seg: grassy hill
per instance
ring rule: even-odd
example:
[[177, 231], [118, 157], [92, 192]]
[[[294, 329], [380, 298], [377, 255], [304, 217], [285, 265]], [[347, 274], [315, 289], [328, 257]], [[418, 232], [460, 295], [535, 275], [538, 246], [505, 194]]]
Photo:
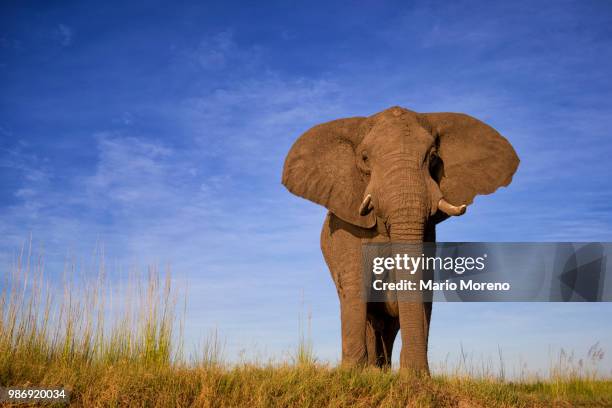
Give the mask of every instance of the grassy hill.
[[74, 406], [179, 407], [199, 406], [208, 407], [291, 407], [295, 406], [322, 407], [332, 406], [341, 407], [549, 407], [612, 407], [612, 381], [575, 379], [559, 381], [555, 380], [531, 382], [502, 382], [494, 380], [438, 376], [431, 378], [403, 377], [396, 372], [373, 369], [343, 369], [317, 365], [280, 365], [258, 366], [251, 365], [194, 367], [122, 361], [107, 363], [50, 361], [46, 363], [28, 361], [25, 357], [3, 362], [0, 377], [1, 385], [63, 385], [72, 391], [71, 402]]
[[182, 319], [175, 314], [176, 299], [171, 288], [169, 274], [162, 280], [153, 269], [144, 281], [132, 281], [127, 287], [126, 304], [114, 305], [103, 281], [104, 272], [93, 282], [76, 278], [65, 279], [59, 290], [43, 278], [42, 263], [19, 261], [0, 284], [0, 386], [63, 386], [71, 391], [71, 405], [88, 407], [109, 406], [142, 407], [291, 407], [295, 406], [318, 407], [561, 407], [612, 407], [612, 379], [603, 377], [592, 367], [604, 357], [600, 347], [593, 347], [586, 359], [576, 361], [570, 356], [562, 354], [547, 378], [526, 377], [512, 382], [501, 373], [471, 375], [469, 371], [453, 371], [449, 374], [435, 374], [430, 378], [419, 378], [401, 374], [393, 370], [340, 368], [317, 362], [307, 342], [300, 343], [291, 362], [226, 364], [221, 361], [219, 342], [214, 338], [204, 345], [198, 358], [187, 360], [183, 355], [181, 335]]

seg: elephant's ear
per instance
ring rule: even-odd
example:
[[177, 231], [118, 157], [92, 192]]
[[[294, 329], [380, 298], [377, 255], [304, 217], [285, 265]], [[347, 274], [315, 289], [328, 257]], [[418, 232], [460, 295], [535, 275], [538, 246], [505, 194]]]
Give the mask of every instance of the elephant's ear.
[[510, 143], [494, 129], [486, 124], [468, 115], [456, 113], [428, 113], [421, 115], [432, 128], [432, 132], [437, 135], [439, 144], [438, 153], [442, 161], [442, 167], [439, 181], [441, 190], [446, 200], [455, 205], [470, 204], [477, 194], [491, 194], [500, 187], [509, 185], [519, 163], [519, 158]]
[[364, 198], [366, 183], [357, 167], [355, 150], [361, 141], [363, 132], [359, 129], [365, 118], [357, 117], [336, 120], [315, 126], [299, 137], [290, 150], [285, 161], [282, 179], [282, 183], [293, 193], [324, 206], [343, 220], [355, 225], [366, 228], [374, 227], [376, 221], [373, 212], [363, 217], [359, 213], [359, 207]]

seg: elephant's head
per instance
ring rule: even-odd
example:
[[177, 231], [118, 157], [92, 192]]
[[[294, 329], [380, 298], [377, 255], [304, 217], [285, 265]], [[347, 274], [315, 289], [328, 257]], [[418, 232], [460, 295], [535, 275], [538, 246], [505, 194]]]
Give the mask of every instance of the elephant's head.
[[461, 215], [477, 194], [490, 194], [499, 187], [508, 185], [520, 161], [509, 142], [491, 127], [468, 115], [455, 113], [418, 113], [399, 107], [393, 107], [372, 116], [341, 119], [315, 126], [300, 137], [289, 151], [284, 167], [282, 182], [291, 192], [324, 206], [344, 221], [365, 228], [373, 228], [377, 223], [396, 241], [423, 241], [427, 222], [438, 222], [452, 216]]

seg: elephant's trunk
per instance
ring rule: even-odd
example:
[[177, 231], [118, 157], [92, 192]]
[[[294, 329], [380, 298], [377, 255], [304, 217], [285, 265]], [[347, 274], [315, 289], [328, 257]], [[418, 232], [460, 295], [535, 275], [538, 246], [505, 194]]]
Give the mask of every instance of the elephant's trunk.
[[430, 205], [429, 194], [424, 177], [414, 171], [410, 172], [403, 172], [398, 176], [394, 177], [390, 177], [390, 184], [394, 187], [389, 188], [390, 194], [383, 194], [384, 198], [382, 212], [386, 213], [386, 220], [388, 232], [392, 242], [423, 242], [424, 236], [425, 225], [430, 212]]
[[[426, 179], [418, 168], [406, 168], [406, 161], [403, 166], [396, 165], [393, 170], [388, 173], [388, 184], [393, 187], [388, 190], [392, 192], [390, 196], [386, 196], [382, 203], [387, 217], [387, 227], [393, 247], [392, 256], [405, 253], [411, 257], [418, 258], [422, 257], [425, 228], [431, 208]], [[398, 293], [398, 305], [402, 342], [402, 349], [400, 357], [401, 368], [423, 373], [429, 373], [427, 357], [427, 349], [431, 303], [425, 303], [420, 292], [411, 292], [407, 294]], [[404, 279], [414, 282], [418, 286], [423, 277], [423, 268], [417, 268], [413, 273], [403, 270], [396, 270], [395, 277], [397, 281]]]
[[[410, 371], [428, 374], [429, 370], [427, 357], [429, 326], [431, 314], [431, 303], [426, 303], [420, 290], [414, 292], [398, 293], [397, 299], [401, 331], [402, 345], [400, 360], [401, 368]], [[423, 253], [423, 222], [407, 221], [390, 223], [390, 233], [392, 244], [392, 256], [395, 257], [398, 253], [402, 257], [406, 254], [413, 258], [420, 258]], [[417, 289], [424, 278], [423, 268], [419, 266], [415, 271], [395, 270], [395, 278], [397, 282], [404, 280], [414, 282]]]
[[424, 227], [425, 221], [396, 221], [390, 220], [388, 223], [388, 229], [391, 242], [402, 243], [422, 243], [424, 239]]

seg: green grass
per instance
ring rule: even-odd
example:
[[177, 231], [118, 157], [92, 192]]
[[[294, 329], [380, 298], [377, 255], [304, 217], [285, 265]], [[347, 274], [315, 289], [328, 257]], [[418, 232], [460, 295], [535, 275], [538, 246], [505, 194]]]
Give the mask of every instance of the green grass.
[[420, 378], [401, 374], [396, 371], [371, 368], [349, 369], [318, 362], [300, 316], [299, 345], [288, 362], [231, 364], [223, 362], [221, 342], [214, 331], [203, 343], [196, 354], [186, 359], [183, 349], [182, 330], [185, 315], [177, 312], [177, 298], [169, 273], [161, 275], [153, 268], [144, 276], [132, 273], [121, 288], [110, 288], [103, 262], [98, 263], [94, 281], [78, 277], [74, 267], [67, 268], [63, 281], [52, 285], [44, 277], [42, 259], [33, 257], [29, 248], [16, 258], [15, 265], [0, 286], [0, 386], [64, 386], [72, 391], [71, 405], [88, 407], [107, 406], [154, 407], [177, 406], [232, 407], [288, 407], [292, 406], [385, 407], [612, 407], [612, 381], [597, 374], [597, 363], [603, 359], [603, 350], [596, 344], [582, 360], [565, 351], [552, 361], [549, 375], [544, 379], [525, 373], [517, 380], [507, 380], [501, 350], [498, 370], [475, 365], [463, 354], [456, 368], [439, 367], [431, 378]]

